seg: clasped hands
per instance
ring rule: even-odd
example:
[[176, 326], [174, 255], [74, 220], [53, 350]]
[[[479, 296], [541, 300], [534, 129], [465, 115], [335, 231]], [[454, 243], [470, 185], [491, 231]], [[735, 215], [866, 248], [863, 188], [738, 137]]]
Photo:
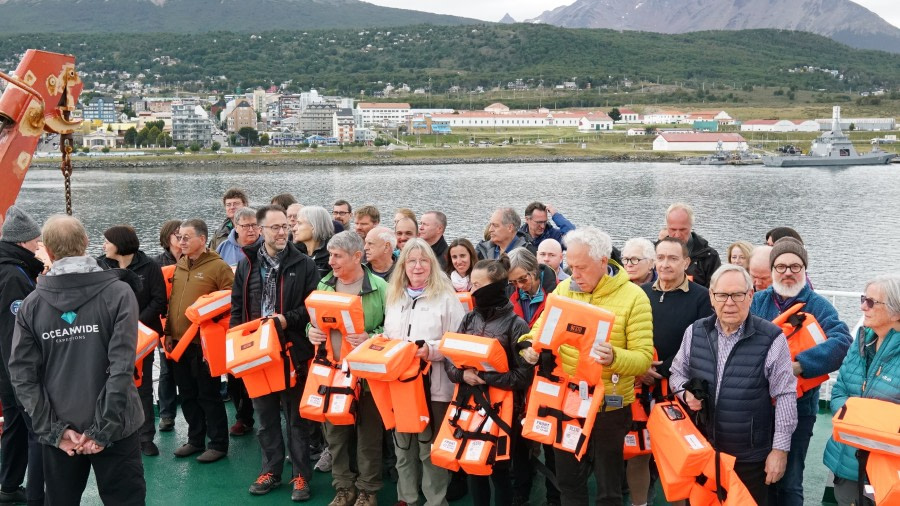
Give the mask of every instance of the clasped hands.
[[77, 454], [82, 455], [87, 455], [96, 454], [104, 450], [104, 447], [98, 444], [93, 440], [84, 434], [81, 434], [72, 429], [66, 429], [60, 442], [58, 447], [68, 455], [73, 457]]

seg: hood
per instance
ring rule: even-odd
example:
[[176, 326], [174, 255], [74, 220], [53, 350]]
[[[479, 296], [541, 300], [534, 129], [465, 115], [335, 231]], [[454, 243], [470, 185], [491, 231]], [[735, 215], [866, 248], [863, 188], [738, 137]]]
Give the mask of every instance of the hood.
[[134, 255], [131, 262], [128, 266], [123, 266], [119, 265], [118, 261], [109, 258], [104, 254], [97, 257], [98, 264], [105, 268], [126, 268], [130, 270], [138, 270], [146, 264], [153, 262], [143, 251], [139, 250]]
[[127, 281], [129, 277], [134, 277], [133, 273], [122, 269], [106, 270], [86, 273], [64, 274], [53, 276], [41, 276], [38, 280], [35, 291], [40, 298], [61, 312], [75, 311], [91, 300], [103, 290], [117, 281]]
[[36, 278], [43, 270], [44, 265], [33, 253], [17, 244], [0, 241], [0, 264], [11, 264], [21, 267], [26, 270], [32, 279]]
[[703, 255], [709, 253], [711, 249], [707, 240], [706, 240], [701, 236], [692, 231], [691, 233], [690, 246], [690, 255], [692, 258]]

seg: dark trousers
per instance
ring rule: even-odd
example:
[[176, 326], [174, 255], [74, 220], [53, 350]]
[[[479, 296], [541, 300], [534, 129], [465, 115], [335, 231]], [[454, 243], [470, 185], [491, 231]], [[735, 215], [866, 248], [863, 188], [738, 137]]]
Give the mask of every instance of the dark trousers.
[[188, 441], [191, 445], [204, 448], [207, 435], [209, 438], [209, 448], [227, 452], [229, 443], [226, 410], [219, 391], [220, 381], [218, 377], [211, 377], [208, 365], [203, 359], [200, 345], [190, 344], [179, 361], [175, 363], [174, 371], [177, 386], [182, 396], [182, 412], [189, 426]]
[[309, 460], [309, 422], [299, 416], [299, 403], [305, 384], [299, 380], [296, 386], [282, 391], [251, 399], [259, 420], [257, 435], [262, 455], [262, 473], [272, 473], [276, 476], [281, 476], [285, 459], [285, 440], [282, 433], [281, 422], [282, 412], [286, 421], [287, 437], [287, 450], [291, 458], [292, 472], [291, 478], [301, 475], [308, 483], [312, 480], [312, 472]]
[[765, 461], [759, 462], [736, 462], [735, 467], [735, 472], [745, 485], [758, 506], [767, 506], [768, 502], [769, 487], [766, 483]]
[[242, 422], [248, 426], [254, 426], [254, 404], [249, 396], [245, 385], [243, 379], [234, 377], [230, 373], [227, 377], [227, 384], [228, 392], [232, 399], [236, 413], [236, 420]]
[[[536, 452], [543, 450], [544, 458], [544, 467], [555, 476], [555, 453], [552, 445], [544, 445], [522, 438], [519, 446], [513, 448], [512, 459], [513, 464], [512, 473], [514, 492], [514, 497], [522, 502], [527, 501], [531, 494], [536, 468], [535, 462], [538, 457]], [[560, 503], [560, 492], [549, 476], [545, 480], [546, 499], [547, 503]], [[513, 424], [521, 431], [520, 424]]]
[[159, 401], [159, 414], [160, 418], [167, 418], [174, 419], [176, 414], [177, 402], [177, 392], [174, 374], [174, 361], [166, 358], [164, 353], [160, 352], [160, 372], [157, 390]]
[[812, 415], [798, 415], [798, 423], [791, 437], [791, 448], [788, 454], [785, 472], [783, 477], [769, 488], [769, 504], [776, 506], [804, 506], [803, 476], [806, 456], [816, 419], [816, 414]]
[[589, 496], [586, 482], [593, 471], [597, 487], [596, 505], [621, 506], [623, 502], [622, 485], [624, 478], [624, 460], [623, 453], [624, 439], [630, 428], [632, 420], [630, 407], [598, 413], [585, 454], [579, 463], [574, 454], [563, 450], [555, 449], [556, 465], [556, 474], [561, 493], [561, 503], [565, 506], [587, 506]]
[[0, 484], [4, 491], [11, 492], [17, 489], [23, 482], [27, 473], [26, 499], [31, 503], [42, 503], [44, 498], [44, 480], [42, 458], [42, 446], [32, 431], [30, 419], [25, 411], [13, 401], [8, 404], [2, 401], [2, 407], [4, 420], [2, 437], [0, 437]]
[[135, 434], [118, 441], [94, 455], [77, 455], [70, 457], [63, 450], [43, 444], [43, 461], [45, 474], [53, 479], [48, 481], [46, 494], [47, 504], [55, 506], [79, 506], [91, 469], [93, 468], [100, 497], [104, 504], [122, 506], [137, 506], [145, 504], [146, 486], [139, 442], [139, 434]]
[[[513, 492], [510, 461], [503, 461], [495, 464], [490, 476], [482, 476], [468, 475], [469, 487], [469, 491], [472, 497], [472, 503], [476, 506], [509, 506], [513, 504]], [[493, 485], [493, 504], [491, 500], [492, 492], [492, 483]]]
[[144, 422], [138, 431], [141, 442], [153, 441], [156, 432], [154, 406], [153, 400], [153, 384], [152, 373], [154, 358], [154, 353], [150, 353], [143, 361], [143, 377], [141, 385], [138, 390], [144, 415]]

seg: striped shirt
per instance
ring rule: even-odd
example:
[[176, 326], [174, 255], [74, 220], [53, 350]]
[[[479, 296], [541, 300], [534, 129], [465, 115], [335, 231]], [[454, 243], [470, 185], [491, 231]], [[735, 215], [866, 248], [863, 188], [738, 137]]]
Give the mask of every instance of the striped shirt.
[[[773, 440], [773, 449], [790, 451], [791, 436], [797, 424], [796, 391], [797, 380], [793, 374], [791, 357], [785, 336], [781, 334], [775, 340], [769, 349], [765, 363], [765, 372], [769, 385], [769, 394], [775, 401], [775, 430]], [[685, 331], [680, 348], [672, 363], [670, 380], [673, 390], [679, 389], [691, 378], [690, 363], [690, 355], [693, 332], [693, 326], [689, 326]], [[744, 331], [743, 322], [737, 331], [726, 335], [717, 319], [715, 325], [718, 333], [717, 377], [716, 394], [718, 394], [727, 359], [736, 343], [743, 337]]]

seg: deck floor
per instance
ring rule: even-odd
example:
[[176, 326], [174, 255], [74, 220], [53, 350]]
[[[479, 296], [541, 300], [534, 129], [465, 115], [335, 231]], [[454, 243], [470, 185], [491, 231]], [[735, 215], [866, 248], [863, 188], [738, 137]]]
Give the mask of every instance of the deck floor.
[[[144, 457], [145, 475], [147, 483], [147, 504], [172, 506], [204, 503], [217, 506], [230, 505], [246, 505], [259, 506], [290, 503], [290, 487], [286, 482], [278, 489], [264, 496], [251, 496], [247, 490], [259, 472], [261, 457], [255, 434], [231, 438], [229, 457], [212, 464], [199, 464], [193, 458], [176, 459], [171, 452], [186, 441], [187, 425], [179, 414], [174, 432], [158, 433], [155, 440], [161, 451], [158, 457]], [[808, 453], [804, 482], [806, 505], [820, 505], [828, 472], [821, 462], [825, 444], [831, 431], [830, 414], [820, 412]], [[314, 478], [311, 485], [313, 494], [312, 499], [304, 504], [315, 506], [326, 506], [334, 496], [329, 473], [314, 472]], [[396, 500], [396, 486], [387, 480], [378, 497], [378, 505], [393, 505]], [[83, 505], [101, 505], [92, 473], [82, 501]], [[542, 480], [536, 480], [531, 504], [537, 506], [544, 504]], [[471, 504], [471, 500], [467, 497], [450, 504], [461, 506]], [[658, 489], [656, 505], [668, 504], [662, 499], [662, 492]], [[290, 479], [290, 463], [286, 461], [286, 468], [283, 478]], [[234, 420], [233, 406], [228, 403], [229, 420]]]

